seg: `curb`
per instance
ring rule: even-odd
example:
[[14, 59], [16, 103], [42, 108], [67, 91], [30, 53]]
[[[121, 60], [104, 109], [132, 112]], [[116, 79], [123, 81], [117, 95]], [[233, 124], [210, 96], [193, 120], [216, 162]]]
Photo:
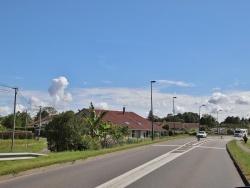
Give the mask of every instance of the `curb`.
[[16, 160], [30, 159], [40, 156], [46, 156], [45, 154], [35, 153], [1, 153], [0, 156], [0, 161]]
[[233, 161], [234, 164], [237, 170], [245, 185], [246, 186], [250, 186], [250, 183], [249, 182], [240, 168], [238, 164], [234, 158], [233, 157], [231, 153], [228, 148], [228, 145], [226, 145], [226, 149], [230, 156]]

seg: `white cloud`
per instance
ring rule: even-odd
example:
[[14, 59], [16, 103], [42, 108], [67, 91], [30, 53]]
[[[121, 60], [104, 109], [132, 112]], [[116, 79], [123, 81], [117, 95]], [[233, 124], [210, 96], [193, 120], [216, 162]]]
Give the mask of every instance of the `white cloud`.
[[[69, 84], [66, 78], [60, 77], [53, 80], [48, 92], [36, 91], [29, 90], [21, 91], [22, 95], [26, 98], [29, 98], [29, 103], [34, 112], [38, 112], [39, 106], [51, 106], [51, 96], [55, 108], [59, 111], [66, 110], [62, 108], [69, 105], [67, 109], [73, 110], [77, 112], [77, 109], [88, 108], [92, 101], [96, 109], [113, 110], [117, 110], [122, 111], [123, 106], [126, 105], [126, 111], [132, 111], [146, 118], [151, 108], [151, 96], [150, 87], [144, 88], [120, 88], [116, 87], [94, 88], [75, 88], [69, 89], [69, 93], [64, 94]], [[166, 117], [166, 115], [173, 112], [173, 96], [177, 97], [175, 100], [175, 111], [176, 113], [190, 112], [199, 113], [199, 106], [205, 104], [206, 106], [201, 109], [201, 114], [210, 114], [215, 117], [216, 117], [218, 110], [222, 110], [219, 114], [220, 122], [228, 116], [236, 116], [243, 117], [250, 113], [250, 110], [248, 104], [250, 104], [250, 92], [234, 91], [225, 93], [219, 92], [208, 95], [198, 96], [183, 94], [161, 92], [159, 88], [154, 88], [153, 93], [153, 113], [159, 117]], [[9, 93], [9, 98], [1, 96], [0, 111], [0, 115], [4, 116], [13, 113], [13, 95]], [[18, 109], [22, 110], [24, 107], [21, 103]], [[72, 96], [75, 98], [73, 102]]]
[[220, 87], [216, 87], [212, 89], [215, 91], [218, 91], [222, 89]]
[[196, 85], [193, 83], [186, 83], [182, 81], [177, 81], [163, 80], [157, 80], [157, 82], [169, 85], [174, 85], [184, 87], [192, 87]]
[[175, 114], [187, 112], [187, 111], [184, 107], [180, 106], [176, 106], [175, 109]]
[[112, 82], [103, 80], [104, 81], [100, 81], [103, 83], [110, 84], [112, 84]]
[[94, 105], [96, 109], [107, 110], [109, 109], [109, 107], [107, 103], [105, 102], [100, 102], [102, 103], [92, 104]]
[[52, 80], [52, 84], [49, 88], [48, 90], [50, 95], [52, 98], [53, 102], [53, 106], [56, 108], [60, 109], [64, 109], [68, 107], [69, 105], [73, 100], [72, 95], [69, 93], [64, 94], [64, 90], [66, 89], [69, 84], [66, 78], [64, 77], [60, 77]]
[[238, 100], [237, 98], [235, 102], [237, 103], [235, 104], [245, 105], [249, 105], [250, 104], [250, 100], [249, 96], [239, 96]]
[[29, 102], [31, 110], [36, 110], [40, 107], [39, 106], [45, 107], [46, 106], [48, 106], [48, 104], [40, 100], [40, 99], [33, 96], [29, 99]]
[[219, 93], [214, 93], [210, 99], [209, 98], [208, 102], [214, 104], [224, 103], [229, 101], [227, 96], [218, 92]]
[[5, 107], [0, 107], [0, 115], [2, 116], [6, 116], [10, 114], [13, 114], [13, 109], [8, 106], [3, 106]]

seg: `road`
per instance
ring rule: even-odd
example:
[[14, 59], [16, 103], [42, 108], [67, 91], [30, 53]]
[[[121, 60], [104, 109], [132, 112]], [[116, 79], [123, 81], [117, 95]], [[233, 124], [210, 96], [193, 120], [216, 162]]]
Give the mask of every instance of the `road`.
[[0, 188], [11, 188], [9, 187], [22, 188], [32, 187], [41, 188], [62, 188], [67, 187], [86, 188], [97, 187], [101, 188], [108, 187], [113, 187], [148, 188], [155, 187], [159, 188], [164, 187], [177, 188], [181, 188], [185, 187], [190, 188], [232, 187], [243, 186], [244, 184], [226, 150], [226, 144], [230, 139], [226, 138], [222, 139], [214, 137], [202, 139], [198, 142], [193, 138], [187, 138], [178, 140], [174, 140], [153, 145], [115, 153], [99, 157], [79, 163], [64, 166], [29, 175], [18, 177], [8, 180], [0, 181]]

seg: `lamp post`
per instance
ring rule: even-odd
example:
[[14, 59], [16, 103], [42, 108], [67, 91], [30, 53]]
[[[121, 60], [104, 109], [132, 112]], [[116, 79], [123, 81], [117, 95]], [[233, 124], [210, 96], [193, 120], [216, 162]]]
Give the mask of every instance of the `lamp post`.
[[151, 133], [152, 141], [154, 140], [154, 130], [153, 123], [154, 119], [153, 112], [153, 106], [152, 93], [152, 84], [156, 82], [157, 81], [151, 81], [151, 115], [152, 129]]
[[220, 111], [223, 111], [221, 110], [217, 110], [217, 134], [219, 134], [219, 128], [218, 115]]
[[174, 127], [174, 138], [175, 136], [175, 112], [174, 103], [174, 99], [178, 97], [173, 97], [173, 113]]
[[201, 107], [205, 106], [206, 105], [203, 105], [199, 106], [199, 132], [200, 130], [200, 111]]

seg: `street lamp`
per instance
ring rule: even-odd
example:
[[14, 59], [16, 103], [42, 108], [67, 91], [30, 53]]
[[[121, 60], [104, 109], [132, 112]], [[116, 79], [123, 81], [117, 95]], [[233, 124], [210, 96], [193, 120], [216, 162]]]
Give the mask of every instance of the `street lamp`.
[[206, 105], [203, 105], [199, 106], [199, 132], [200, 130], [200, 111], [201, 107], [205, 106]]
[[153, 113], [153, 107], [152, 94], [152, 84], [156, 82], [157, 81], [151, 81], [151, 115], [152, 129], [151, 138], [152, 136], [152, 142], [154, 139], [154, 131], [153, 122], [154, 118]]
[[175, 112], [174, 103], [174, 99], [178, 97], [173, 97], [173, 113], [174, 127], [174, 138], [175, 136]]
[[217, 113], [217, 134], [219, 134], [219, 128], [218, 115], [220, 111], [221, 111], [223, 110], [218, 110]]

